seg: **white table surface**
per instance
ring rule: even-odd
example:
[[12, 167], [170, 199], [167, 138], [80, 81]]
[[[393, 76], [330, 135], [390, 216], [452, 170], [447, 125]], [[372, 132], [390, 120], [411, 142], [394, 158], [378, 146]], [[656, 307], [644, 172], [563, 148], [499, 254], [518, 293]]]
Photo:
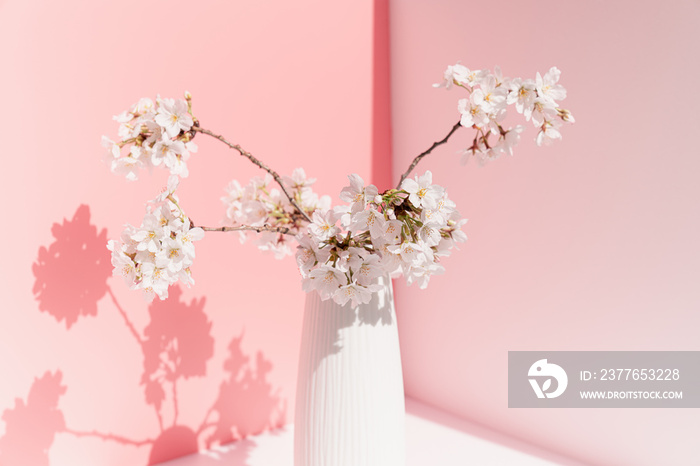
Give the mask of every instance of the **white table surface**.
[[[552, 466], [557, 465], [580, 466], [584, 465], [461, 419], [411, 399], [407, 399], [406, 439], [407, 443], [407, 466], [439, 465], [444, 466]], [[157, 466], [293, 466], [293, 425], [255, 436], [211, 450], [190, 455], [162, 463]]]

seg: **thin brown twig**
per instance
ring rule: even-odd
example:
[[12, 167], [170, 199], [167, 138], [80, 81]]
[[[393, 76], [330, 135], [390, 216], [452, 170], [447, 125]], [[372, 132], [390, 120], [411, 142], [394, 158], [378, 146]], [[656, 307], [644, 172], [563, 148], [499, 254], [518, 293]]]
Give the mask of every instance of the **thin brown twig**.
[[249, 159], [253, 163], [270, 174], [277, 183], [294, 208], [311, 224], [311, 219], [308, 215], [297, 203], [289, 193], [285, 187], [281, 178], [278, 173], [266, 165], [261, 161], [255, 157], [249, 152], [245, 150], [238, 144], [234, 144], [226, 140], [223, 136], [215, 134], [209, 130], [197, 126], [193, 126], [191, 130], [205, 134], [206, 134], [219, 140], [231, 148], [237, 151], [241, 155]]
[[247, 231], [255, 231], [259, 233], [266, 231], [295, 236], [295, 232], [294, 234], [289, 227], [273, 227], [265, 225], [263, 226], [254, 226], [244, 225], [242, 226], [232, 226], [212, 227], [200, 226], [198, 227], [205, 231], [220, 232]]
[[424, 157], [430, 153], [434, 149], [438, 146], [447, 142], [452, 135], [461, 125], [459, 120], [452, 128], [448, 134], [441, 140], [433, 143], [430, 148], [420, 154], [414, 158], [411, 164], [406, 171], [401, 177], [397, 187], [399, 190], [401, 185], [411, 172], [421, 160]]

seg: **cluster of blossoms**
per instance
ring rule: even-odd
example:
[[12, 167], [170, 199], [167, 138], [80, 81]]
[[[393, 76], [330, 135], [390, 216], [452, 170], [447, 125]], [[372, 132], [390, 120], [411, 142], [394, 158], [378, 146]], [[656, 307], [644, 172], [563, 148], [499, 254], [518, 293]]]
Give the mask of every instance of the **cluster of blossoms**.
[[127, 224], [121, 235], [120, 241], [110, 240], [107, 247], [112, 253], [113, 274], [122, 276], [131, 289], [141, 289], [150, 300], [157, 295], [161, 300], [168, 296], [168, 287], [179, 281], [188, 286], [194, 283], [190, 271], [195, 255], [193, 242], [203, 238], [205, 232], [200, 228], [193, 228], [189, 219], [179, 207], [179, 201], [174, 192], [178, 182], [177, 176], [172, 175], [169, 180], [167, 189], [155, 199], [147, 204], [147, 212], [138, 228]]
[[[237, 180], [232, 180], [226, 188], [226, 195], [221, 199], [226, 207], [226, 222], [234, 226], [272, 227], [278, 231], [260, 230], [258, 234], [257, 243], [259, 249], [273, 252], [276, 258], [280, 259], [294, 253], [289, 244], [289, 238], [303, 231], [307, 222], [291, 203], [288, 197], [273, 185], [273, 177], [267, 173], [264, 178], [255, 177], [243, 188]], [[316, 180], [312, 178], [307, 178], [303, 168], [296, 168], [290, 176], [281, 178], [285, 187], [298, 206], [310, 217], [316, 210], [328, 210], [332, 204], [329, 195], [319, 196], [311, 187]], [[241, 244], [247, 239], [248, 230], [239, 230]]]
[[296, 260], [303, 279], [303, 288], [306, 292], [317, 291], [322, 300], [332, 299], [341, 306], [350, 303], [352, 307], [369, 302], [373, 293], [381, 289], [377, 282], [380, 276], [405, 276], [409, 285], [417, 281], [422, 289], [426, 287], [431, 275], [444, 273], [444, 268], [439, 263], [440, 257], [449, 255], [456, 242], [466, 241], [466, 236], [460, 229], [464, 223], [444, 188], [432, 183], [432, 175], [429, 171], [419, 178], [404, 180], [401, 187], [380, 194], [374, 185], [365, 186], [364, 180], [357, 174], [349, 175], [350, 185], [341, 190], [340, 199], [348, 204], [332, 207], [329, 195], [320, 197], [310, 188], [316, 179], [308, 179], [303, 169], [298, 168], [290, 177], [283, 177], [283, 184], [302, 209], [311, 219], [310, 223], [294, 209], [286, 196], [273, 186], [271, 176], [253, 178], [244, 188], [236, 179], [230, 183], [222, 200], [226, 206], [226, 222], [231, 225], [229, 231], [237, 231], [244, 242], [249, 231], [259, 228], [258, 249], [273, 252], [278, 260], [291, 253], [290, 238], [297, 240]]
[[[349, 175], [350, 185], [342, 189], [339, 198], [347, 204], [332, 208], [330, 197], [317, 195], [311, 187], [316, 180], [307, 178], [303, 169], [297, 169], [288, 177], [282, 177], [240, 146], [201, 127], [192, 114], [191, 96], [185, 92], [185, 99], [141, 99], [127, 111], [113, 118], [119, 123], [119, 142], [103, 137], [103, 144], [108, 150], [112, 171], [134, 181], [142, 167], [165, 166], [171, 173], [167, 189], [150, 204], [140, 227], [126, 226], [119, 241], [109, 241], [115, 275], [121, 275], [132, 288], [142, 290], [150, 297], [166, 298], [169, 286], [179, 281], [189, 286], [193, 282], [190, 271], [195, 254], [193, 242], [202, 238], [205, 231], [238, 232], [242, 243], [250, 230], [258, 233], [257, 247], [281, 258], [294, 252], [289, 240], [296, 240], [296, 260], [303, 278], [302, 285], [306, 292], [317, 291], [322, 299], [353, 307], [370, 301], [374, 292], [380, 290], [379, 277], [405, 277], [409, 285], [415, 282], [425, 289], [432, 275], [445, 273], [439, 260], [467, 237], [460, 229], [464, 223], [444, 188], [432, 183], [432, 172], [413, 178], [407, 177], [422, 158], [448, 139], [461, 126], [473, 128], [476, 133], [471, 147], [464, 150], [463, 162], [474, 155], [483, 162], [512, 152], [524, 129], [521, 125], [504, 129], [507, 110], [510, 104], [539, 130], [535, 140], [539, 146], [561, 138], [559, 129], [563, 122], [574, 122], [574, 117], [557, 103], [566, 97], [566, 90], [559, 84], [560, 71], [553, 66], [543, 77], [538, 72], [536, 79], [504, 78], [499, 70], [470, 70], [459, 63], [448, 67], [438, 87], [462, 87], [469, 95], [458, 102], [461, 119], [444, 139], [416, 157], [401, 178], [398, 188], [379, 193], [375, 185], [366, 185], [359, 175]], [[245, 187], [234, 180], [228, 185], [224, 198], [227, 227], [196, 227], [181, 209], [175, 192], [179, 179], [188, 176], [186, 161], [196, 148], [192, 140], [197, 132], [214, 137], [268, 173], [265, 177], [255, 177]]]
[[362, 178], [355, 174], [349, 176], [350, 184], [341, 191], [340, 198], [348, 204], [329, 209], [319, 209], [314, 212], [306, 234], [299, 234], [296, 259], [303, 278], [303, 289], [308, 292], [317, 290], [322, 300], [332, 299], [341, 306], [349, 302], [352, 307], [369, 302], [373, 293], [382, 288], [377, 283], [377, 277], [384, 276], [396, 277], [404, 274], [408, 284], [418, 282], [421, 289], [426, 287], [431, 275], [444, 273], [444, 269], [439, 263], [439, 257], [449, 255], [456, 242], [466, 241], [466, 237], [460, 228], [467, 220], [461, 220], [454, 203], [450, 201], [444, 188], [432, 183], [432, 175], [429, 171], [419, 178], [404, 180], [399, 190], [393, 189], [380, 194], [374, 185], [365, 186]]
[[138, 179], [138, 174], [141, 169], [162, 166], [167, 168], [171, 174], [184, 178], [188, 176], [187, 161], [192, 153], [197, 152], [197, 147], [191, 140], [194, 135], [191, 129], [198, 124], [191, 112], [191, 94], [185, 93], [185, 99], [163, 99], [157, 96], [155, 103], [149, 98], [142, 98], [128, 110], [112, 118], [119, 123], [118, 135], [120, 139], [116, 142], [103, 135], [102, 144], [107, 150], [112, 172], [124, 176], [131, 181]]
[[505, 129], [502, 125], [507, 115], [508, 105], [514, 105], [517, 112], [539, 129], [536, 139], [538, 145], [548, 145], [557, 139], [561, 139], [560, 128], [564, 122], [574, 123], [574, 118], [568, 110], [559, 107], [558, 101], [566, 99], [566, 90], [558, 83], [561, 73], [556, 67], [552, 67], [543, 77], [538, 72], [535, 80], [518, 78], [504, 78], [499, 67], [494, 70], [471, 70], [459, 63], [450, 66], [445, 70], [443, 83], [434, 84], [434, 87], [443, 87], [449, 90], [454, 86], [461, 87], [467, 91], [469, 97], [458, 100], [458, 109], [461, 115], [460, 124], [465, 127], [473, 127], [476, 131], [472, 146], [462, 151], [462, 163], [466, 163], [470, 156], [476, 156], [483, 162], [496, 158], [503, 154], [512, 155], [514, 146], [518, 143], [525, 126], [519, 125]]

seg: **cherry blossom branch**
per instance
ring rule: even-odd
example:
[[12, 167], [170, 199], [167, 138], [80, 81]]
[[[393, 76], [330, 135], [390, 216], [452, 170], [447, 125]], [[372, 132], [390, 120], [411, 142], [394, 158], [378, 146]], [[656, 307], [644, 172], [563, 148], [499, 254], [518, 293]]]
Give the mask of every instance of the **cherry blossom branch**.
[[403, 182], [409, 175], [411, 172], [421, 160], [424, 157], [430, 153], [438, 146], [443, 144], [447, 142], [452, 135], [461, 125], [459, 120], [452, 128], [448, 134], [441, 140], [433, 143], [430, 148], [420, 154], [414, 158], [412, 162], [406, 171], [401, 177], [397, 187], [398, 190]]
[[266, 225], [260, 226], [255, 226], [243, 225], [241, 226], [232, 226], [212, 227], [200, 226], [198, 227], [205, 231], [220, 232], [245, 231], [255, 231], [259, 233], [266, 231], [295, 236], [297, 233], [292, 232], [290, 228], [286, 227], [271, 227]]
[[311, 219], [308, 215], [297, 203], [289, 193], [285, 187], [281, 178], [278, 173], [266, 165], [261, 161], [245, 150], [238, 144], [234, 144], [226, 140], [223, 136], [215, 134], [209, 130], [197, 126], [193, 126], [190, 130], [197, 132], [203, 133], [219, 140], [231, 148], [237, 151], [241, 155], [249, 159], [251, 162], [271, 175], [277, 183], [294, 208], [311, 224]]

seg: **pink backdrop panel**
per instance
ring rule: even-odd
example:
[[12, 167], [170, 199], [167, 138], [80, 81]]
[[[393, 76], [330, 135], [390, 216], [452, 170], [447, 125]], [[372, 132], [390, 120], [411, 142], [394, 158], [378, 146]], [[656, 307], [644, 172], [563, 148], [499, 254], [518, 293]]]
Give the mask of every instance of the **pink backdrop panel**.
[[513, 158], [501, 158], [481, 169], [474, 163], [460, 168], [458, 150], [470, 145], [472, 134], [464, 129], [419, 165], [418, 173], [433, 170], [434, 181], [446, 187], [466, 218], [467, 244], [444, 262], [447, 274], [434, 278], [426, 292], [397, 283], [397, 300], [407, 394], [503, 432], [591, 464], [622, 465], [696, 464], [700, 459], [697, 449], [700, 420], [695, 410], [652, 409], [646, 410], [520, 410], [507, 408], [507, 351], [512, 350], [700, 350], [697, 330], [700, 325], [700, 217], [698, 208], [700, 163], [696, 138], [700, 120], [700, 93], [693, 82], [700, 72], [696, 49], [700, 39], [700, 3], [693, 1], [653, 2], [649, 1], [585, 2], [524, 1], [503, 3], [442, 1], [398, 1], [391, 3], [392, 89], [394, 176], [396, 181], [411, 158], [442, 138], [459, 118], [456, 106], [460, 91], [430, 88], [441, 79], [445, 66], [459, 61], [471, 68], [502, 67], [504, 75], [530, 77], [555, 65], [563, 71], [561, 81], [570, 94], [563, 104], [573, 112], [578, 123], [563, 129], [563, 142], [537, 149], [531, 124]]
[[[140, 223], [145, 201], [154, 197], [165, 183], [166, 173], [157, 171], [134, 184], [111, 174], [102, 160], [101, 135], [116, 137], [117, 125], [111, 118], [145, 95], [180, 97], [186, 89], [194, 95], [194, 111], [204, 127], [224, 134], [285, 174], [302, 165], [309, 176], [318, 178], [317, 191], [335, 197], [353, 171], [369, 180], [372, 170], [373, 1], [342, 5], [314, 0], [241, 2], [100, 2], [71, 0], [0, 2], [0, 54], [4, 59], [0, 82], [5, 110], [0, 117], [5, 167], [0, 185], [6, 218], [2, 287], [3, 311], [0, 315], [0, 465], [145, 465], [290, 422], [293, 418], [297, 359], [304, 296], [293, 259], [278, 261], [233, 236], [211, 233], [197, 247], [193, 289], [173, 290], [168, 301], [149, 304], [112, 274], [105, 240], [118, 237], [124, 223]], [[190, 176], [180, 184], [182, 206], [197, 224], [217, 226], [225, 213], [219, 198], [233, 177], [244, 183], [261, 172], [218, 142], [198, 135], [199, 152], [190, 159]]]

